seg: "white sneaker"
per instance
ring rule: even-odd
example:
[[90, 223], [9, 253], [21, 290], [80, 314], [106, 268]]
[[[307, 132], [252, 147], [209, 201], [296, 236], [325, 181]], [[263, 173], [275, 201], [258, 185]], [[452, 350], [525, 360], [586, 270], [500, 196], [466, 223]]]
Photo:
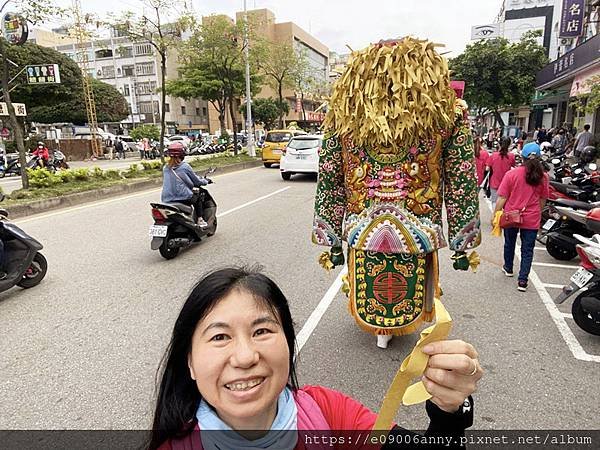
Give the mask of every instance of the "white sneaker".
[[384, 349], [386, 349], [393, 336], [391, 335], [377, 335], [377, 347]]

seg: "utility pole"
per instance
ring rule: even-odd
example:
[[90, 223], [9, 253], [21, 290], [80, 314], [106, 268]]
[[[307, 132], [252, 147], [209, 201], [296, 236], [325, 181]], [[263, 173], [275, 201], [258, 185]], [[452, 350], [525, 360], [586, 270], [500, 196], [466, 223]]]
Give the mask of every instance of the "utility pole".
[[252, 157], [256, 157], [254, 142], [254, 129], [252, 120], [251, 101], [250, 69], [249, 56], [248, 18], [246, 0], [244, 0], [244, 14], [245, 28], [244, 37], [245, 67], [246, 89], [246, 119], [247, 141], [247, 145], [248, 155]]

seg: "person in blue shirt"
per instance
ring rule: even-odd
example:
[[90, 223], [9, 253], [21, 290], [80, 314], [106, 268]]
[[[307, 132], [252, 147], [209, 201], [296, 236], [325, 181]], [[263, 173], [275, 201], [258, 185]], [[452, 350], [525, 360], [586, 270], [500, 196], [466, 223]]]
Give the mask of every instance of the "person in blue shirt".
[[166, 203], [182, 203], [194, 207], [199, 225], [206, 226], [206, 222], [201, 218], [202, 207], [200, 198], [193, 193], [193, 188], [207, 185], [210, 181], [204, 178], [199, 177], [188, 163], [184, 162], [185, 154], [182, 143], [173, 143], [168, 147], [167, 152], [169, 159], [163, 170], [163, 186], [161, 196], [161, 202]]

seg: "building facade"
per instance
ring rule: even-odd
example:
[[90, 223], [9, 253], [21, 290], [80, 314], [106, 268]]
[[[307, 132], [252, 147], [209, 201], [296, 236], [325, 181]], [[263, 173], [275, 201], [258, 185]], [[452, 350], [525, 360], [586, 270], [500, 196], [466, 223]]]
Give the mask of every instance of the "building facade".
[[[118, 89], [126, 99], [129, 106], [130, 114], [126, 119], [119, 123], [100, 124], [106, 131], [117, 132], [121, 129], [130, 129], [139, 124], [160, 124], [161, 111], [160, 92], [161, 69], [159, 59], [153, 46], [147, 42], [134, 42], [130, 38], [112, 33], [109, 38], [95, 40], [85, 44], [88, 60], [89, 76], [109, 84]], [[209, 131], [209, 119], [207, 102], [200, 99], [188, 101], [167, 95], [165, 106], [167, 134], [184, 133], [194, 134]], [[67, 44], [53, 45], [52, 47], [79, 63], [78, 48], [76, 43], [72, 42]], [[175, 51], [171, 51], [168, 56], [167, 67], [167, 79], [177, 78], [177, 55]]]
[[[248, 11], [249, 18], [259, 24], [259, 32], [270, 41], [277, 43], [288, 43], [299, 53], [303, 53], [307, 58], [313, 77], [325, 86], [329, 83], [329, 48], [293, 22], [276, 23], [274, 12], [267, 9], [257, 9]], [[304, 94], [304, 99], [301, 92], [287, 88], [283, 92], [284, 99], [289, 105], [289, 112], [285, 118], [285, 123], [297, 122], [300, 127], [307, 129], [317, 129], [324, 119], [324, 113], [318, 109], [324, 101], [316, 95]], [[278, 97], [277, 93], [269, 86], [265, 86], [257, 96], [259, 98]], [[244, 12], [239, 12], [235, 14], [237, 20], [243, 20]]]

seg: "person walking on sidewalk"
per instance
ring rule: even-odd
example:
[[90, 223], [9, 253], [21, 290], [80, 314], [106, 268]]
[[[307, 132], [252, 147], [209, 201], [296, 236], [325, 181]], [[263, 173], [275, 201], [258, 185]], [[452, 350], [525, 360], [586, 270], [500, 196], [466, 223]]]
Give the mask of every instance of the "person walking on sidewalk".
[[497, 192], [500, 185], [505, 175], [511, 168], [515, 166], [515, 155], [509, 152], [509, 147], [511, 143], [511, 139], [508, 137], [503, 137], [500, 141], [500, 148], [489, 157], [487, 164], [487, 169], [491, 170], [490, 179], [491, 203], [495, 207], [498, 195]]
[[549, 180], [540, 160], [541, 150], [537, 143], [532, 142], [525, 145], [521, 153], [524, 161], [523, 165], [507, 173], [501, 183], [497, 192], [498, 198], [493, 217], [500, 211], [520, 211], [521, 222], [519, 226], [515, 226], [504, 228], [504, 259], [503, 272], [508, 277], [513, 277], [513, 265], [517, 235], [521, 235], [521, 261], [518, 279], [518, 290], [523, 292], [527, 290], [529, 274], [533, 260], [535, 243], [541, 219], [541, 212], [549, 193]]
[[476, 169], [478, 184], [480, 188], [484, 181], [485, 177], [485, 173], [486, 165], [490, 156], [486, 148], [484, 148], [482, 138], [478, 136], [474, 139], [474, 151], [476, 163]]

